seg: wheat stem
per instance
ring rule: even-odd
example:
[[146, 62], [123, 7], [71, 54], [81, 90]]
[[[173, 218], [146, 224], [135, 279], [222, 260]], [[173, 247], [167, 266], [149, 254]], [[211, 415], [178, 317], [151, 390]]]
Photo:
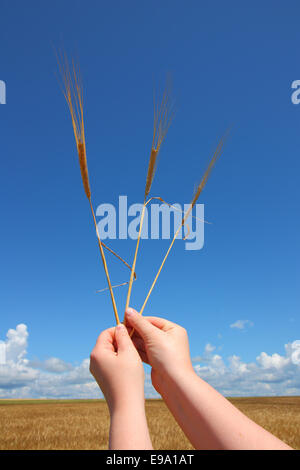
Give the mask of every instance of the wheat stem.
[[129, 283], [125, 307], [125, 311], [129, 306], [132, 289], [133, 279], [133, 272], [135, 269], [137, 257], [141, 235], [145, 211], [147, 203], [147, 198], [150, 192], [156, 168], [157, 160], [161, 145], [165, 137], [173, 117], [173, 112], [169, 97], [169, 90], [167, 84], [161, 100], [160, 107], [156, 104], [154, 98], [154, 120], [152, 144], [151, 149], [148, 167], [145, 187], [143, 207], [140, 222], [140, 226], [135, 251]]
[[141, 215], [139, 231], [135, 250], [134, 259], [132, 265], [131, 273], [127, 295], [126, 302], [125, 310], [129, 307], [130, 297], [131, 297], [131, 293], [133, 282], [133, 277], [135, 269], [139, 245], [143, 223], [146, 205], [145, 202], [144, 203]]
[[106, 261], [101, 240], [100, 239], [95, 216], [91, 200], [91, 194], [88, 171], [86, 152], [86, 148], [83, 111], [82, 89], [73, 61], [73, 79], [72, 77], [66, 56], [64, 56], [64, 62], [62, 58], [62, 63], [58, 60], [60, 70], [62, 75], [64, 86], [64, 90], [63, 92], [68, 105], [71, 116], [74, 135], [76, 142], [81, 174], [85, 193], [89, 201], [96, 230], [100, 252], [109, 288], [115, 316], [117, 324], [120, 324], [115, 300], [109, 275]]
[[[120, 284], [114, 285], [113, 284], [112, 289], [123, 286], [127, 285], [130, 282], [125, 282]], [[110, 288], [102, 288], [104, 289], [97, 290], [96, 293], [101, 293], [109, 289]]]
[[141, 308], [140, 313], [142, 315], [147, 303], [150, 296], [155, 285], [163, 267], [165, 263], [173, 245], [181, 229], [182, 225], [180, 225], [175, 234], [163, 260], [159, 269], [151, 286], [149, 290], [145, 300]]
[[[131, 270], [132, 268], [125, 260], [114, 251], [107, 245], [102, 241], [101, 242], [103, 247], [111, 253], [124, 264], [127, 268]], [[134, 280], [136, 280], [137, 279], [137, 275], [135, 271], [133, 275], [134, 276]], [[129, 283], [127, 282], [124, 285]]]
[[89, 197], [89, 201], [91, 209], [95, 227], [98, 240], [98, 243], [102, 260], [107, 280], [109, 288], [115, 316], [116, 322], [118, 324], [120, 324], [117, 308], [115, 300], [111, 283], [109, 275], [106, 261], [103, 249], [101, 240], [99, 234], [95, 216], [91, 200]]
[[[204, 175], [200, 183], [197, 188], [196, 192], [193, 199], [178, 228], [173, 238], [164, 258], [160, 266], [143, 304], [140, 311], [140, 314], [143, 314], [145, 308], [151, 294], [160, 274], [163, 267], [167, 259], [173, 245], [182, 227], [185, 223], [198, 199], [205, 185], [209, 175], [216, 161], [220, 155], [224, 142], [225, 138], [227, 134], [220, 140], [220, 141], [214, 154]], [[132, 330], [131, 334], [132, 336], [133, 332]]]

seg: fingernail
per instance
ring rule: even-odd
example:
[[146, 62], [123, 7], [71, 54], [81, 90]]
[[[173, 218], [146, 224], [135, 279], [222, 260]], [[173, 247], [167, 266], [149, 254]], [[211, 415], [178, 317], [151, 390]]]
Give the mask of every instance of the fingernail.
[[121, 330], [125, 328], [124, 324], [122, 323], [119, 324], [115, 327], [119, 330]]
[[126, 312], [127, 316], [130, 316], [134, 315], [135, 312], [134, 311], [132, 308], [127, 308]]

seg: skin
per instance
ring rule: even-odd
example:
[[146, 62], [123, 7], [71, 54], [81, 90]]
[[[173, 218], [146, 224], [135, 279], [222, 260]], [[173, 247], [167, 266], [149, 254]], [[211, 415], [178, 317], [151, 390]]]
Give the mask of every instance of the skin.
[[187, 437], [196, 449], [268, 450], [287, 450], [291, 448], [248, 418], [213, 388], [196, 375], [191, 363], [187, 332], [181, 326], [158, 317], [143, 317], [130, 307], [126, 312], [126, 322], [129, 333], [134, 327], [134, 333], [131, 340], [126, 329], [112, 328], [103, 332], [99, 337], [91, 356], [91, 371], [105, 395], [111, 414], [110, 449], [152, 449], [146, 421], [144, 402], [144, 374], [142, 361], [152, 366], [151, 374], [152, 384], [164, 400], [166, 404]]
[[139, 355], [130, 338], [127, 330], [123, 324], [103, 331], [98, 338], [95, 346], [90, 356], [90, 370], [102, 391], [106, 399], [109, 409], [111, 419], [110, 424], [109, 448], [115, 450], [124, 450], [128, 449], [137, 450], [153, 449], [148, 429], [145, 412], [144, 387], [144, 370], [142, 362]]

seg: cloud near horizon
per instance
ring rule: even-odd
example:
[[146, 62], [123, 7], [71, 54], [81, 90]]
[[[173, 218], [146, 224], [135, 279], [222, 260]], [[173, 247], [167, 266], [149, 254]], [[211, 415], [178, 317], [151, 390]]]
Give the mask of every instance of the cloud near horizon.
[[[8, 330], [5, 342], [6, 359], [4, 364], [0, 364], [0, 398], [102, 398], [103, 396], [98, 386], [89, 371], [89, 359], [83, 359], [80, 365], [73, 365], [64, 361], [60, 358], [52, 357], [44, 361], [31, 361], [27, 359], [28, 331], [26, 324], [19, 324], [16, 328]], [[248, 363], [242, 362], [239, 356], [233, 355], [225, 360], [219, 355], [214, 353], [215, 347], [207, 342], [202, 355], [198, 356], [193, 360], [195, 372], [201, 377], [225, 396], [282, 395], [300, 395], [300, 340], [296, 340], [285, 345], [285, 355], [261, 353], [256, 357], [256, 361]], [[145, 393], [147, 398], [159, 397], [151, 383], [150, 374], [146, 372]]]

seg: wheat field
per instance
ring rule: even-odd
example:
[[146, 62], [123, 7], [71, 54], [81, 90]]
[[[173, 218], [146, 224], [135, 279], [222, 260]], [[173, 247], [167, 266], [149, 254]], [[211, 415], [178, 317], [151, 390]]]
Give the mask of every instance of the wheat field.
[[[103, 400], [0, 400], [0, 450], [37, 450], [64, 449], [69, 450], [76, 449], [107, 449], [108, 444], [109, 416], [106, 404]], [[300, 397], [270, 397], [256, 398], [233, 398], [229, 400], [244, 413], [259, 424], [295, 449], [300, 449]], [[188, 450], [193, 449], [162, 400], [147, 400], [146, 405], [147, 417], [153, 445], [155, 450]]]

